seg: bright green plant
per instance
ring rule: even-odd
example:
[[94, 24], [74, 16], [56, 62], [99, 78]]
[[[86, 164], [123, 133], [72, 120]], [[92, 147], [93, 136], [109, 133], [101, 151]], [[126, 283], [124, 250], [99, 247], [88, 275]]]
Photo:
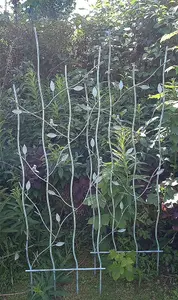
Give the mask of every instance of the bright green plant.
[[111, 250], [109, 255], [108, 258], [111, 263], [108, 267], [107, 269], [110, 275], [115, 281], [122, 278], [123, 279], [125, 279], [129, 281], [133, 281], [135, 277], [135, 266], [134, 268], [135, 262], [135, 254], [134, 252], [126, 253], [119, 253], [114, 250]]

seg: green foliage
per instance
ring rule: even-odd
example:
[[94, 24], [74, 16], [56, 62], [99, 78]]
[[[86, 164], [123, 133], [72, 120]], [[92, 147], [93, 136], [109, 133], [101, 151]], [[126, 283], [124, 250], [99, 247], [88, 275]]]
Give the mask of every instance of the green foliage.
[[33, 296], [30, 292], [28, 300], [29, 299], [40, 300], [47, 300], [50, 298], [64, 296], [67, 294], [62, 287], [62, 285], [67, 283], [69, 282], [69, 278], [67, 276], [63, 275], [57, 275], [56, 278], [58, 285], [58, 289], [55, 293], [54, 289], [53, 274], [45, 273], [40, 274], [42, 275], [34, 276], [34, 281]]
[[133, 281], [135, 277], [135, 266], [134, 268], [135, 260], [135, 253], [132, 252], [128, 253], [118, 253], [114, 250], [111, 250], [109, 255], [108, 258], [112, 263], [109, 265], [107, 269], [108, 269], [110, 275], [115, 281], [121, 278], [125, 279], [128, 281]]
[[[98, 56], [98, 46], [102, 47], [102, 60], [100, 68], [101, 110], [98, 139], [101, 162], [101, 173], [99, 178], [93, 178], [93, 186], [99, 179], [99, 204], [101, 211], [101, 247], [111, 248], [110, 232], [113, 221], [113, 199], [115, 206], [115, 234], [116, 243], [125, 250], [134, 249], [133, 232], [134, 203], [133, 198], [133, 180], [135, 180], [138, 209], [136, 232], [139, 249], [156, 249], [154, 232], [158, 206], [158, 200], [155, 188], [155, 180], [159, 154], [158, 143], [158, 127], [163, 96], [166, 96], [164, 119], [161, 127], [162, 167], [160, 174], [160, 191], [161, 201], [176, 200], [177, 184], [173, 184], [177, 177], [178, 169], [177, 148], [178, 144], [177, 91], [178, 85], [176, 77], [178, 72], [177, 62], [177, 7], [175, 1], [132, 1], [128, 3], [121, 1], [97, 1], [94, 13], [86, 18], [78, 15], [69, 20], [59, 20], [58, 17], [72, 5], [72, 1], [50, 1], [37, 2], [29, 0], [24, 2], [25, 12], [30, 8], [31, 19], [44, 19], [36, 23], [40, 47], [40, 69], [44, 101], [46, 109], [45, 140], [51, 176], [50, 182], [68, 202], [69, 198], [65, 189], [71, 179], [71, 164], [69, 152], [67, 148], [67, 126], [69, 119], [69, 111], [64, 74], [64, 65], [68, 64], [68, 77], [71, 98], [72, 114], [70, 138], [75, 170], [75, 179], [89, 175], [90, 165], [86, 143], [86, 123], [89, 113], [92, 112], [88, 127], [90, 145], [92, 150], [93, 173], [97, 172], [95, 149], [91, 144], [95, 136], [97, 116], [97, 98], [93, 94], [93, 88], [96, 88], [96, 75], [94, 71], [89, 73]], [[12, 83], [16, 84], [18, 99], [22, 108], [26, 110], [21, 116], [21, 147], [25, 144], [27, 148], [27, 154], [33, 158], [41, 144], [41, 106], [36, 71], [36, 49], [34, 41], [34, 34], [29, 21], [23, 19], [16, 24], [2, 19], [0, 30], [0, 50], [2, 54], [0, 60], [1, 107], [0, 122], [0, 154], [1, 160], [0, 197], [0, 253], [1, 259], [0, 274], [10, 269], [13, 274], [15, 268], [24, 268], [25, 260], [25, 224], [21, 199], [21, 173], [16, 146], [17, 131], [16, 116], [11, 114], [15, 107], [12, 89]], [[33, 213], [37, 207], [41, 212], [45, 223], [49, 228], [49, 216], [45, 201], [44, 184], [40, 181], [40, 189], [32, 187], [28, 193], [33, 201], [25, 200], [30, 229], [30, 257], [36, 257], [41, 250], [48, 246], [48, 232], [44, 227], [38, 213]], [[111, 263], [108, 269], [114, 280], [122, 278], [132, 281], [135, 277], [135, 257], [133, 253], [118, 253], [111, 251], [109, 258]], [[170, 220], [162, 220], [161, 214], [160, 229], [160, 241], [167, 254], [162, 261], [171, 272], [175, 273], [174, 259], [177, 267], [177, 258], [169, 242], [174, 234]], [[65, 243], [60, 252], [54, 247], [54, 255], [60, 265], [68, 263], [70, 248], [68, 239], [70, 239], [71, 218], [68, 219], [58, 238]], [[113, 157], [113, 167], [111, 163], [108, 141], [109, 100], [107, 80], [108, 58], [108, 41], [111, 41], [111, 88], [113, 107], [111, 126], [111, 134]], [[99, 220], [95, 193], [92, 190], [92, 195], [86, 197], [84, 204], [96, 212], [95, 218], [91, 217], [91, 209], [84, 218], [78, 218], [79, 226], [85, 227], [87, 222], [95, 227], [95, 234], [99, 227]], [[51, 277], [45, 275], [35, 280], [34, 299], [48, 299], [53, 296], [52, 291]], [[50, 199], [52, 209], [53, 230], [56, 235], [60, 226], [56, 219], [56, 214], [65, 217], [68, 210], [53, 190]], [[136, 162], [132, 143], [133, 97], [131, 72], [133, 62], [136, 63], [137, 101], [134, 139], [137, 155]], [[162, 66], [166, 44], [169, 46], [166, 74], [165, 95], [161, 90]], [[142, 270], [151, 270], [156, 260], [146, 256], [140, 258]], [[35, 259], [35, 267], [51, 266], [47, 250], [45, 255]], [[83, 82], [87, 84], [88, 100], [88, 107], [86, 102]], [[78, 244], [89, 241], [88, 235], [79, 239]], [[134, 178], [133, 170], [136, 163], [136, 174]], [[40, 167], [44, 171], [43, 158]], [[112, 170], [112, 194], [110, 183]], [[125, 86], [121, 88], [119, 82]], [[50, 88], [51, 83], [54, 89]]]

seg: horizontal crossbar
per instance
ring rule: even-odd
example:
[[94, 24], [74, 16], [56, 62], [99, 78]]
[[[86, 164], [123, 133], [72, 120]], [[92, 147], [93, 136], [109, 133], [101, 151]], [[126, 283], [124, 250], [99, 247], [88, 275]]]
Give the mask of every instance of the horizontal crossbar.
[[[162, 250], [140, 250], [138, 251], [115, 251], [118, 253], [129, 253], [133, 252], [140, 253], [161, 253], [164, 251]], [[108, 254], [111, 252], [107, 251], [102, 251], [96, 252], [92, 251], [94, 252], [90, 252], [90, 254]]]
[[26, 270], [25, 272], [31, 273], [40, 272], [56, 272], [61, 271], [61, 272], [65, 271], [63, 272], [68, 271], [91, 271], [104, 270], [107, 268], [70, 268], [68, 269], [38, 269]]

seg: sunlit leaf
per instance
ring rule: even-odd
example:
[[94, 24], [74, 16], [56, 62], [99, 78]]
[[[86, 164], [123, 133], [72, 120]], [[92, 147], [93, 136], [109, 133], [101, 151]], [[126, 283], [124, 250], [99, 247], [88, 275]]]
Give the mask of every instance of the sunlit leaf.
[[158, 93], [160, 94], [150, 95], [149, 94], [149, 99], [160, 99], [164, 97], [164, 93]]
[[174, 70], [175, 70], [175, 66], [171, 66], [169, 67], [164, 71], [168, 73], [169, 71]]
[[177, 30], [173, 32], [168, 34], [163, 35], [160, 41], [161, 43], [171, 38], [176, 35], [178, 35], [178, 30]]

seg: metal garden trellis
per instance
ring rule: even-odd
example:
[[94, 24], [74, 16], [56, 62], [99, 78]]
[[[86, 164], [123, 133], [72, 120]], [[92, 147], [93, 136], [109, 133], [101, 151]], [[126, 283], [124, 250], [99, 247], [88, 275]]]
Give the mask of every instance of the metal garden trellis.
[[[25, 183], [25, 175], [24, 162], [27, 163], [26, 156], [28, 150], [26, 146], [21, 147], [20, 140], [20, 127], [21, 121], [19, 116], [23, 113], [30, 114], [35, 117], [38, 117], [38, 112], [31, 113], [19, 105], [18, 98], [15, 85], [13, 86], [16, 108], [13, 112], [17, 115], [17, 145], [22, 173], [22, 183], [21, 185], [23, 210], [26, 224], [26, 257], [29, 269], [25, 271], [30, 274], [30, 283], [33, 288], [33, 273], [40, 272], [53, 272], [54, 290], [56, 290], [56, 272], [63, 272], [76, 271], [76, 292], [79, 293], [79, 271], [99, 271], [100, 275], [99, 290], [101, 294], [102, 290], [102, 271], [106, 268], [102, 267], [101, 254], [108, 254], [110, 251], [100, 251], [101, 234], [100, 230], [101, 226], [101, 212], [99, 202], [99, 187], [101, 168], [101, 160], [98, 142], [98, 137], [101, 112], [100, 74], [101, 56], [101, 48], [99, 48], [97, 65], [92, 70], [96, 69], [97, 75], [97, 83], [93, 90], [93, 97], [95, 101], [93, 109], [89, 108], [89, 97], [86, 83], [84, 83], [84, 87], [87, 111], [87, 120], [82, 132], [86, 131], [86, 145], [88, 152], [90, 167], [90, 175], [89, 173], [90, 185], [87, 195], [91, 195], [91, 187], [95, 185], [98, 222], [98, 228], [96, 240], [95, 239], [95, 233], [94, 224], [92, 227], [92, 246], [93, 250], [90, 252], [94, 257], [94, 267], [89, 268], [83, 267], [79, 267], [75, 246], [76, 230], [76, 212], [79, 207], [75, 209], [73, 196], [74, 168], [74, 163], [71, 145], [80, 135], [71, 140], [71, 130], [72, 110], [70, 94], [70, 88], [68, 82], [67, 66], [65, 69], [65, 80], [69, 111], [68, 128], [67, 140], [68, 142], [65, 149], [68, 149], [71, 163], [70, 201], [70, 205], [62, 199], [63, 202], [71, 208], [71, 213], [73, 217], [73, 225], [72, 248], [73, 257], [75, 262], [75, 267], [71, 268], [57, 268], [57, 264], [54, 259], [53, 252], [53, 246], [62, 227], [68, 216], [62, 222], [57, 214], [59, 225], [59, 229], [56, 237], [53, 233], [53, 225], [50, 201], [50, 195], [56, 195], [61, 199], [60, 195], [53, 185], [49, 181], [50, 176], [54, 170], [50, 173], [45, 141], [45, 125], [50, 126], [56, 134], [61, 134], [56, 128], [52, 122], [46, 122], [45, 115], [46, 110], [58, 95], [54, 95], [55, 86], [52, 81], [50, 86], [53, 96], [50, 102], [45, 106], [41, 85], [40, 74], [40, 53], [37, 33], [34, 27], [37, 52], [37, 74], [38, 84], [41, 102], [41, 135], [46, 171], [46, 178], [44, 179], [39, 176], [34, 169], [29, 166], [36, 175], [45, 182], [46, 190], [46, 203], [48, 210], [50, 227], [48, 228], [43, 219], [38, 208], [28, 195], [28, 192], [31, 186], [29, 182]], [[112, 200], [112, 228], [111, 235], [114, 249], [119, 253], [132, 251], [120, 251], [117, 248], [114, 235], [116, 227], [115, 220], [115, 204], [113, 194], [113, 180], [112, 176], [113, 166], [113, 160], [111, 136], [111, 128], [113, 109], [114, 107], [128, 90], [133, 90], [134, 104], [134, 112], [132, 126], [132, 133], [133, 155], [135, 160], [132, 186], [135, 211], [133, 229], [133, 237], [135, 245], [136, 259], [136, 266], [138, 266], [138, 253], [157, 253], [157, 273], [159, 270], [159, 257], [161, 252], [158, 237], [158, 226], [160, 214], [160, 206], [159, 179], [162, 162], [161, 143], [160, 139], [161, 129], [164, 112], [165, 95], [164, 91], [165, 77], [165, 71], [167, 59], [168, 48], [166, 48], [164, 62], [159, 68], [163, 66], [162, 87], [161, 93], [163, 93], [162, 104], [162, 108], [160, 118], [158, 131], [159, 153], [159, 163], [156, 175], [156, 185], [158, 204], [158, 208], [155, 229], [155, 238], [157, 246], [157, 250], [139, 250], [137, 240], [136, 230], [137, 216], [137, 202], [138, 198], [135, 187], [135, 177], [137, 169], [137, 155], [135, 143], [135, 122], [137, 115], [137, 95], [136, 88], [148, 80], [147, 78], [143, 83], [136, 84], [135, 77], [135, 65], [133, 65], [133, 86], [124, 92], [121, 93], [119, 98], [113, 105], [112, 99], [110, 73], [111, 71], [111, 40], [109, 36], [108, 41], [109, 49], [107, 74], [108, 78], [109, 111], [108, 126], [108, 142], [110, 153], [111, 164], [110, 183], [110, 192]], [[29, 237], [30, 229], [26, 209], [26, 199], [32, 202], [38, 213], [42, 222], [49, 233], [49, 243], [48, 248], [42, 251], [39, 256], [49, 249], [52, 269], [34, 269], [33, 266], [37, 258], [32, 262], [29, 256]], [[95, 132], [95, 136], [89, 141], [89, 125], [91, 116], [94, 108], [97, 109], [97, 120]], [[93, 174], [93, 168], [91, 155], [94, 150], [94, 146], [96, 150], [97, 164], [97, 174]], [[95, 220], [96, 214], [95, 209], [93, 207], [93, 217]], [[120, 92], [124, 84], [120, 81]], [[97, 267], [96, 258], [98, 258], [99, 263], [99, 267]], [[61, 153], [57, 162], [60, 163]]]

